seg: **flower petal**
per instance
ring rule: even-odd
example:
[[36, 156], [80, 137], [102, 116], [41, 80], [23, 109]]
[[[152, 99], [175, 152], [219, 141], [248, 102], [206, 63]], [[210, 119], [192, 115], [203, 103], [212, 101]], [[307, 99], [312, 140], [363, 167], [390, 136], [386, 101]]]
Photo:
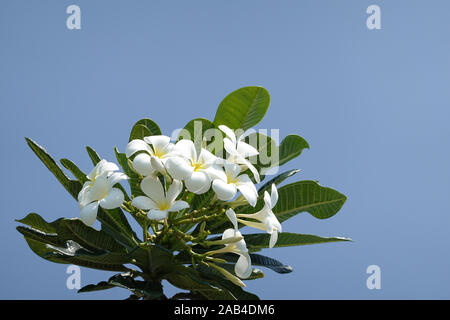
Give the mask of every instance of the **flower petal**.
[[271, 201], [271, 209], [277, 204], [278, 198], [278, 193], [277, 188], [275, 184], [272, 184]]
[[136, 139], [131, 141], [127, 144], [126, 151], [126, 157], [128, 158], [134, 154], [139, 151], [145, 151], [149, 153], [150, 154], [152, 154], [152, 151], [148, 144], [144, 141], [139, 139]]
[[108, 181], [106, 174], [104, 174], [96, 178], [95, 182], [90, 190], [88, 195], [87, 195], [90, 200], [93, 201], [100, 200], [106, 197], [109, 192], [111, 187]]
[[144, 178], [141, 183], [141, 190], [151, 199], [156, 203], [160, 202], [164, 202], [166, 200], [163, 187], [159, 179], [150, 176], [145, 178]]
[[129, 177], [125, 174], [121, 172], [113, 172], [108, 178], [108, 182], [111, 188], [118, 183], [123, 180], [127, 180], [128, 178]]
[[208, 190], [211, 183], [211, 178], [204, 172], [193, 172], [189, 178], [185, 180], [185, 184], [187, 189], [191, 192], [195, 193], [201, 190], [205, 190], [205, 186], [207, 186]]
[[230, 139], [233, 144], [236, 144], [236, 136], [233, 130], [228, 127], [225, 125], [219, 125], [218, 127], [221, 131], [225, 133], [226, 136]]
[[166, 198], [169, 203], [170, 203], [174, 202], [183, 189], [183, 184], [181, 181], [177, 180], [173, 180], [171, 185], [169, 187]]
[[236, 215], [233, 209], [229, 208], [225, 213], [226, 215], [233, 225], [236, 231], [237, 231], [238, 227], [238, 224]]
[[124, 200], [124, 195], [122, 191], [120, 189], [116, 188], [112, 188], [111, 190], [106, 197], [99, 202], [100, 206], [105, 209], [113, 209], [117, 208], [121, 206]]
[[149, 198], [145, 196], [138, 196], [133, 199], [131, 205], [139, 209], [144, 210], [156, 209], [157, 207], [156, 203], [152, 200]]
[[81, 210], [80, 214], [80, 218], [86, 225], [91, 226], [93, 225], [95, 221], [97, 216], [98, 206], [98, 202], [96, 201], [87, 205]]
[[258, 150], [249, 144], [243, 141], [238, 141], [237, 144], [237, 151], [242, 157], [247, 158], [253, 156], [255, 156], [259, 154]]
[[258, 194], [256, 188], [253, 183], [248, 176], [248, 175], [245, 174], [238, 177], [240, 182], [236, 184], [237, 189], [238, 189], [247, 200], [251, 206], [255, 206], [257, 202]]
[[165, 165], [168, 172], [174, 179], [183, 180], [191, 176], [191, 175], [194, 170], [194, 169], [189, 163], [186, 159], [179, 157], [171, 157], [166, 160]]
[[274, 230], [271, 232], [269, 244], [269, 248], [273, 248], [277, 241], [278, 237], [278, 232], [275, 230]]
[[144, 141], [152, 145], [155, 151], [157, 150], [160, 151], [164, 150], [169, 144], [170, 142], [170, 137], [162, 135], [153, 135], [155, 136], [144, 137]]
[[166, 174], [165, 171], [166, 171], [163, 163], [160, 158], [153, 156], [151, 158], [151, 165], [156, 171], [161, 173]]
[[236, 148], [235, 142], [234, 144], [230, 139], [226, 138], [224, 138], [223, 141], [224, 145], [224, 149], [232, 156], [238, 156], [239, 154]]
[[179, 211], [184, 209], [189, 208], [189, 204], [186, 201], [180, 200], [174, 202], [168, 211], [172, 212]]
[[218, 198], [223, 201], [231, 200], [236, 194], [237, 190], [235, 185], [231, 184], [228, 184], [222, 180], [219, 179], [215, 179], [212, 184], [212, 187]]
[[247, 253], [243, 253], [245, 254], [241, 254], [235, 265], [235, 272], [237, 276], [243, 279], [247, 278], [251, 275], [252, 271], [251, 260], [250, 255]]
[[182, 139], [175, 144], [175, 147], [174, 152], [192, 161], [192, 162], [196, 162], [197, 160], [197, 155], [194, 143], [190, 140], [184, 139]]
[[166, 219], [168, 215], [168, 211], [166, 210], [160, 211], [162, 210], [153, 209], [149, 211], [147, 216], [148, 216], [149, 219], [154, 220], [159, 220]]
[[151, 165], [151, 157], [149, 154], [145, 153], [139, 153], [133, 160], [132, 165], [135, 170], [140, 174], [144, 176], [149, 176], [153, 174], [155, 170], [154, 169]]

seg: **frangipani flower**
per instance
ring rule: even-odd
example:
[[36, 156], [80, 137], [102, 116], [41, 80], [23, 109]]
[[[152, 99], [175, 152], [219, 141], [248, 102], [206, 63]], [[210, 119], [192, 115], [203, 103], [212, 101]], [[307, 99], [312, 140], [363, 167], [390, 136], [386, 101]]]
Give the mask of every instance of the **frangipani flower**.
[[255, 186], [247, 174], [238, 175], [242, 172], [240, 166], [234, 163], [226, 162], [224, 164], [226, 179], [222, 178], [218, 178], [213, 181], [212, 187], [216, 194], [219, 199], [223, 201], [227, 201], [234, 198], [238, 190], [239, 190], [251, 206], [255, 206], [257, 201], [257, 191]]
[[78, 203], [81, 211], [80, 216], [81, 220], [87, 225], [92, 226], [96, 219], [99, 205], [105, 209], [114, 209], [121, 206], [124, 200], [124, 193], [119, 189], [114, 187], [119, 181], [124, 180], [129, 178], [124, 174], [119, 172], [113, 172], [119, 170], [116, 164], [109, 162], [105, 160], [101, 160], [87, 176], [89, 180], [85, 182], [82, 189], [78, 195]]
[[148, 210], [148, 218], [154, 220], [166, 219], [169, 212], [179, 211], [189, 207], [188, 203], [184, 201], [176, 199], [181, 192], [183, 187], [182, 181], [177, 180], [173, 180], [172, 183], [166, 192], [159, 179], [151, 177], [145, 177], [141, 183], [141, 190], [148, 196], [138, 196], [132, 200], [132, 205], [143, 210]]
[[132, 162], [133, 168], [140, 174], [144, 176], [149, 176], [157, 172], [165, 173], [164, 165], [165, 161], [176, 154], [173, 153], [175, 145], [170, 142], [170, 137], [162, 135], [156, 135], [154, 136], [144, 137], [144, 140], [136, 139], [129, 142], [126, 149], [126, 156], [128, 158], [140, 151], [144, 151], [135, 156]]
[[[243, 279], [248, 278], [252, 272], [251, 259], [244, 239], [232, 243], [226, 244], [224, 248], [208, 252], [212, 254], [233, 253], [239, 255], [239, 257], [235, 265], [235, 274], [239, 277]], [[242, 237], [242, 234], [238, 231], [234, 229], [226, 229], [222, 236], [222, 240], [223, 240], [235, 237]]]
[[[272, 209], [276, 204], [278, 200], [278, 193], [275, 184], [272, 184], [272, 191], [271, 195], [265, 190], [264, 197], [264, 205], [263, 209], [256, 213], [252, 214], [236, 214], [233, 209], [228, 209], [226, 212], [227, 217], [228, 217], [234, 226], [237, 231], [238, 222], [251, 227], [266, 231], [270, 236], [269, 247], [272, 248], [276, 244], [278, 237], [278, 232], [282, 232], [282, 228], [277, 218], [273, 212]], [[241, 219], [242, 218], [247, 218], [259, 221], [259, 222], [252, 221]]]
[[257, 149], [243, 141], [245, 137], [245, 133], [237, 137], [234, 131], [228, 127], [224, 125], [220, 125], [218, 128], [225, 133], [226, 137], [224, 140], [224, 149], [228, 152], [230, 156], [227, 160], [244, 166], [245, 168], [249, 168], [253, 174], [257, 183], [261, 182], [260, 181], [260, 176], [258, 171], [253, 165], [247, 158], [249, 157], [258, 155], [259, 153]]
[[183, 139], [175, 144], [176, 152], [182, 157], [175, 157], [169, 158], [166, 162], [166, 167], [169, 174], [175, 179], [184, 180], [186, 188], [190, 191], [197, 194], [202, 194], [209, 190], [212, 179], [219, 178], [226, 179], [226, 174], [217, 166], [217, 157], [207, 150], [202, 148], [200, 150], [200, 154], [198, 155], [194, 144], [191, 140]]

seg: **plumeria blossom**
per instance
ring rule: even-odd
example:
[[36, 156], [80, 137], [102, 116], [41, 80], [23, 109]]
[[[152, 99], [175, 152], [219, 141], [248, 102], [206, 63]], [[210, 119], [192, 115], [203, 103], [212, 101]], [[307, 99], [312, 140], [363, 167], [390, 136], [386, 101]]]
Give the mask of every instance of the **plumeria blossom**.
[[216, 178], [226, 179], [226, 176], [222, 169], [217, 165], [219, 159], [206, 149], [201, 148], [198, 155], [194, 143], [190, 140], [184, 139], [177, 142], [175, 146], [176, 153], [180, 155], [180, 157], [171, 157], [166, 162], [166, 167], [168, 172], [174, 179], [183, 180], [187, 189], [191, 192], [198, 194], [206, 193], [210, 188], [212, 180]]
[[[237, 231], [238, 222], [239, 222], [245, 225], [265, 231], [270, 234], [269, 248], [272, 248], [276, 243], [278, 239], [278, 232], [282, 232], [282, 227], [272, 210], [276, 204], [278, 200], [278, 193], [275, 184], [272, 184], [272, 191], [271, 195], [265, 190], [264, 197], [264, 205], [263, 209], [256, 213], [252, 214], [236, 214], [233, 209], [228, 209], [226, 212], [227, 217], [228, 217]], [[250, 219], [260, 221], [258, 222], [241, 219], [243, 218]]]
[[[239, 278], [245, 279], [249, 277], [252, 272], [251, 259], [244, 239], [231, 243], [225, 244], [224, 248], [208, 252], [212, 254], [233, 253], [239, 255], [239, 257], [235, 265], [235, 273]], [[222, 240], [224, 240], [235, 237], [242, 237], [242, 234], [238, 231], [234, 229], [226, 229], [223, 233]]]
[[225, 133], [226, 137], [224, 140], [224, 149], [228, 152], [229, 156], [227, 160], [241, 165], [245, 168], [249, 168], [251, 172], [252, 172], [257, 183], [261, 182], [260, 181], [260, 176], [258, 171], [250, 161], [246, 158], [260, 154], [257, 149], [242, 140], [246, 137], [245, 133], [238, 136], [236, 136], [235, 132], [228, 127], [224, 125], [220, 125], [218, 128]]
[[225, 177], [220, 177], [214, 180], [212, 184], [212, 187], [218, 198], [223, 201], [227, 201], [234, 198], [238, 190], [239, 190], [251, 206], [255, 206], [257, 201], [257, 191], [255, 186], [247, 174], [241, 174], [241, 169], [239, 165], [226, 161], [224, 164], [225, 173]]
[[144, 151], [135, 156], [132, 162], [133, 167], [140, 175], [147, 176], [153, 175], [158, 172], [165, 173], [164, 163], [171, 157], [176, 156], [174, 153], [174, 144], [170, 142], [170, 137], [162, 135], [156, 135], [154, 136], [144, 137], [144, 140], [136, 139], [129, 142], [126, 149], [126, 155], [128, 159], [137, 152]]
[[140, 184], [141, 189], [147, 196], [138, 196], [132, 200], [132, 205], [143, 210], [148, 210], [148, 218], [154, 220], [160, 220], [168, 218], [168, 213], [182, 210], [189, 207], [188, 203], [184, 201], [176, 199], [183, 189], [183, 185], [181, 181], [174, 179], [166, 192], [161, 182], [157, 178], [151, 177], [145, 177]]
[[114, 209], [121, 206], [124, 200], [124, 193], [119, 189], [114, 187], [119, 181], [124, 180], [129, 178], [123, 173], [117, 172], [119, 169], [116, 164], [102, 159], [87, 176], [89, 180], [85, 182], [82, 189], [78, 195], [78, 203], [81, 211], [80, 216], [82, 221], [87, 225], [92, 226], [96, 219], [99, 205], [105, 209]]

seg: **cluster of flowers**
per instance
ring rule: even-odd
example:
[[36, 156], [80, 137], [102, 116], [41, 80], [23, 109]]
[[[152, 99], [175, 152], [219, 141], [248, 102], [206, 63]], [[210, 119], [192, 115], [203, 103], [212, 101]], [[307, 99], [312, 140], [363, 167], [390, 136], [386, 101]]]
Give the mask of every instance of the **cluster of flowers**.
[[[126, 156], [131, 161], [133, 170], [143, 177], [140, 187], [144, 195], [133, 198], [131, 205], [146, 212], [149, 220], [163, 220], [168, 218], [169, 212], [177, 212], [189, 207], [188, 202], [178, 199], [183, 190], [183, 185], [190, 192], [201, 195], [212, 188], [219, 201], [232, 201], [239, 191], [248, 203], [255, 208], [258, 198], [257, 190], [251, 178], [244, 171], [249, 169], [255, 181], [260, 183], [260, 177], [258, 171], [248, 158], [259, 154], [255, 148], [244, 141], [245, 134], [237, 136], [233, 130], [223, 125], [218, 127], [226, 136], [223, 141], [226, 154], [225, 159], [219, 158], [203, 147], [198, 152], [192, 140], [184, 139], [172, 144], [170, 137], [161, 135], [145, 137], [142, 141], [137, 139], [129, 142], [126, 149]], [[236, 275], [245, 279], [252, 273], [251, 263], [246, 244], [238, 228], [238, 223], [266, 231], [270, 234], [270, 247], [274, 246], [282, 229], [280, 224], [272, 210], [278, 199], [277, 186], [272, 185], [271, 195], [265, 190], [264, 199], [264, 207], [256, 213], [250, 214], [237, 213], [231, 208], [226, 209], [226, 215], [234, 227], [224, 231], [222, 238], [225, 248], [209, 252], [213, 254], [230, 252], [240, 255], [235, 267]], [[97, 218], [98, 205], [106, 210], [120, 207], [124, 201], [124, 193], [114, 186], [120, 181], [128, 178], [124, 173], [120, 173], [118, 166], [103, 159], [87, 176], [87, 180], [78, 196], [78, 202], [81, 213], [81, 220], [86, 224], [92, 226]], [[169, 183], [163, 185], [158, 177], [161, 173]]]

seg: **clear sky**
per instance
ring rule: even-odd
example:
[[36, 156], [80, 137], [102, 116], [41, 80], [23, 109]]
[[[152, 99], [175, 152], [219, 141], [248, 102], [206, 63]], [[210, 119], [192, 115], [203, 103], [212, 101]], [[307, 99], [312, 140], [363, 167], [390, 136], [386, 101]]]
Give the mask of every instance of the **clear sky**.
[[[5, 0], [0, 3], [0, 62], [1, 150], [0, 165], [2, 169], [0, 239], [2, 244], [0, 298], [53, 299], [125, 298], [129, 293], [120, 288], [99, 293], [79, 294], [66, 288], [66, 265], [52, 264], [33, 254], [15, 228], [15, 220], [34, 210], [48, 220], [79, 215], [76, 203], [25, 144], [24, 136], [31, 137], [43, 145], [58, 159], [68, 157], [87, 172], [92, 167], [83, 147], [91, 144], [105, 159], [114, 160], [113, 146], [124, 151], [132, 124], [144, 116], [155, 120], [167, 135], [195, 117], [213, 118], [218, 104], [225, 95], [241, 86], [258, 85], [268, 88], [272, 98], [271, 107], [258, 128], [280, 128], [281, 135], [298, 134], [306, 138], [312, 148], [284, 167], [303, 170], [289, 181], [315, 179], [348, 195], [348, 201], [337, 215], [327, 220], [317, 220], [304, 212], [283, 224], [283, 231], [354, 238], [355, 242], [266, 250], [265, 253], [293, 266], [294, 273], [280, 275], [265, 269], [266, 279], [247, 282], [249, 290], [266, 299], [333, 299], [450, 298], [449, 226], [450, 222], [450, 125], [450, 40], [450, 3], [446, 1], [381, 0], [227, 1], [101, 1], [73, 0], [33, 1]], [[81, 7], [81, 30], [67, 30], [66, 9], [71, 3]], [[373, 3], [381, 7], [381, 30], [368, 30], [366, 8]], [[366, 267], [377, 264], [381, 269], [381, 290], [368, 290]], [[82, 269], [82, 285], [106, 280], [112, 273]]]

